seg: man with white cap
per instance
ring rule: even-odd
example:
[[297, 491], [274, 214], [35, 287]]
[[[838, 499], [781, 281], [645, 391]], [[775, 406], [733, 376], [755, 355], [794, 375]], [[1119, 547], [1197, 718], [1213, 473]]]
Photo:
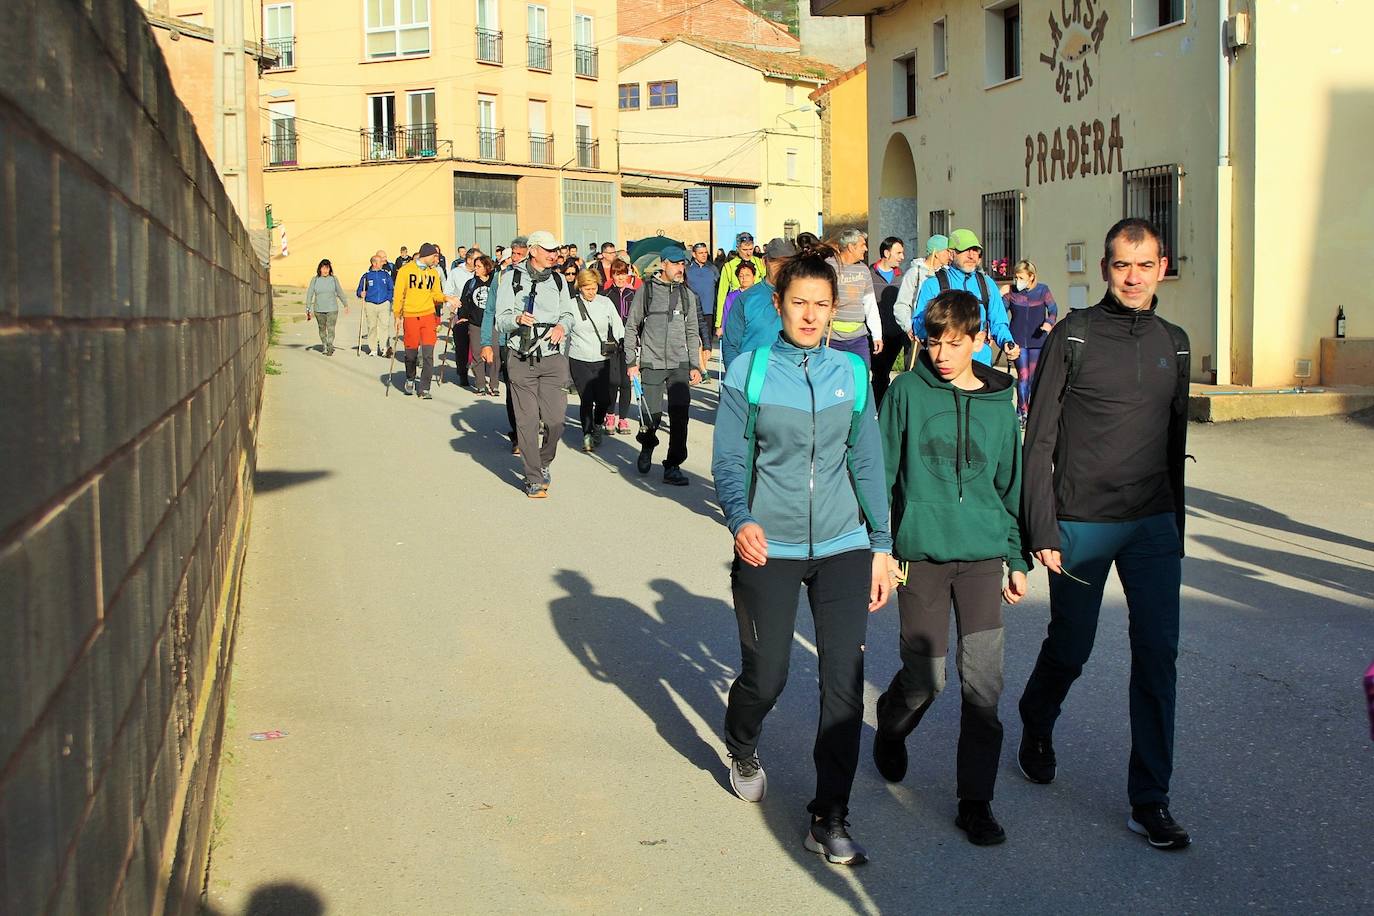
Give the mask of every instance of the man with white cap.
[[[549, 231], [537, 231], [528, 236], [528, 258], [500, 274], [496, 294], [495, 331], [508, 336], [507, 377], [515, 418], [516, 441], [524, 464], [527, 497], [534, 499], [546, 498], [551, 481], [550, 469], [564, 426], [570, 377], [568, 360], [562, 345], [572, 326], [574, 306], [561, 276], [554, 268], [559, 246]], [[547, 430], [547, 437], [540, 443], [541, 422]]]
[[629, 379], [641, 378], [644, 394], [641, 412], [647, 407], [647, 416], [641, 416], [640, 451], [636, 467], [642, 475], [651, 470], [665, 399], [670, 422], [668, 451], [665, 457], [663, 479], [668, 485], [685, 486], [690, 482], [679, 466], [687, 459], [687, 430], [691, 398], [690, 387], [701, 383], [702, 374], [697, 364], [702, 346], [698, 319], [701, 307], [696, 295], [684, 281], [687, 253], [675, 244], [661, 251], [661, 271], [648, 279], [635, 294], [626, 326], [624, 345]]

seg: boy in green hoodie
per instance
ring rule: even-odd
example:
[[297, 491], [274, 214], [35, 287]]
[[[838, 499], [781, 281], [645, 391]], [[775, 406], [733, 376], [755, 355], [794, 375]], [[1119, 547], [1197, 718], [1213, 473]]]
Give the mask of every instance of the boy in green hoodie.
[[[1022, 550], [1019, 523], [1021, 445], [1012, 397], [1013, 378], [973, 359], [986, 342], [978, 298], [963, 290], [948, 290], [935, 298], [924, 315], [927, 343], [914, 370], [900, 375], [890, 386], [879, 416], [891, 500], [894, 559], [907, 562], [906, 582], [898, 588], [902, 667], [879, 699], [873, 757], [880, 774], [891, 783], [902, 780], [908, 767], [905, 741], [944, 686], [951, 601], [959, 633], [956, 663], [961, 682], [962, 714], [957, 756], [958, 825], [975, 845], [993, 845], [1006, 839], [990, 808], [1003, 738], [997, 707], [1003, 684], [1003, 625], [1001, 601], [1015, 604], [1026, 594], [1029, 557]], [[1010, 570], [1003, 586], [1003, 564]]]

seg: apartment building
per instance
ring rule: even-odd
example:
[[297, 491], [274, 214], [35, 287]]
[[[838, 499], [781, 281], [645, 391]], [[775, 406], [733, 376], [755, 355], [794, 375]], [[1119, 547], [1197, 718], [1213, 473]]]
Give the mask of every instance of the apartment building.
[[261, 34], [279, 58], [261, 84], [266, 196], [277, 226], [273, 268], [275, 282], [302, 283], [314, 274], [317, 261], [328, 256], [345, 277], [365, 268], [372, 252], [435, 241], [450, 255], [458, 244], [476, 244], [489, 251], [520, 233], [542, 228], [581, 246], [617, 237], [618, 164], [614, 144], [616, 7], [613, 0], [367, 0], [352, 5], [323, 0], [264, 3]]
[[1170, 268], [1159, 292], [1163, 314], [1185, 326], [1191, 337], [1196, 381], [1290, 387], [1297, 377], [1320, 378], [1323, 339], [1333, 337], [1338, 306], [1345, 306], [1349, 336], [1374, 335], [1374, 311], [1357, 269], [1374, 246], [1365, 151], [1374, 132], [1374, 74], [1361, 41], [1374, 29], [1374, 4], [1311, 0], [1299, 4], [1249, 0], [986, 0], [811, 0], [812, 14], [865, 17], [868, 48], [870, 215], [873, 235], [905, 237], [908, 252], [919, 251], [928, 235], [964, 225], [981, 233], [987, 264], [1004, 276], [1020, 257], [1033, 260], [1063, 307], [1093, 304], [1104, 291], [1099, 265], [1104, 230], [1123, 216], [1150, 217], [1164, 232]]

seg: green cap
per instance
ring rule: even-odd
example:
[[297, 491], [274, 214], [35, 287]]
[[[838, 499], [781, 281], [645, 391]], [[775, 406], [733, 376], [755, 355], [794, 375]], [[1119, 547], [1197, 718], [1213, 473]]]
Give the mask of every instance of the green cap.
[[948, 249], [950, 246], [949, 238], [944, 235], [937, 234], [929, 237], [926, 248], [927, 256], [942, 250]]
[[982, 249], [982, 245], [977, 236], [972, 230], [960, 228], [953, 231], [949, 238], [949, 247], [956, 251], [962, 251], [974, 248]]

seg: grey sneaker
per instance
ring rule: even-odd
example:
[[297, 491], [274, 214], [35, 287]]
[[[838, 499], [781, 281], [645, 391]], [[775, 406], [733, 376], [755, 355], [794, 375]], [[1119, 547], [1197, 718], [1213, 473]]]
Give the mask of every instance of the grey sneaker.
[[407, 379], [405, 383], [404, 390], [407, 395], [415, 394], [416, 386], [414, 380]]
[[859, 865], [867, 861], [866, 850], [850, 836], [847, 829], [848, 824], [841, 815], [833, 815], [819, 820], [813, 818], [804, 841], [805, 848], [812, 852], [823, 855], [830, 863], [845, 865]]
[[546, 489], [551, 488], [551, 483], [552, 477], [551, 472], [551, 468], [546, 466], [542, 468], [542, 474], [544, 485]]
[[432, 399], [433, 396], [428, 388], [427, 388], [419, 393], [419, 397], [422, 399]]
[[746, 802], [757, 803], [762, 801], [767, 792], [767, 778], [756, 753], [745, 757], [731, 757], [730, 785], [737, 796]]

